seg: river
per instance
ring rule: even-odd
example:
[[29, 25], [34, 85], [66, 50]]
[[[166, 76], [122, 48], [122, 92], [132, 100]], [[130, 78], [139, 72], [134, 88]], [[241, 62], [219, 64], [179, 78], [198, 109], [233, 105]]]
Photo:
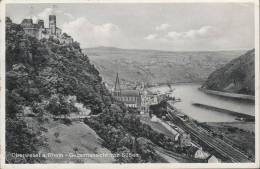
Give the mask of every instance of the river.
[[[196, 120], [203, 122], [230, 122], [235, 121], [236, 116], [231, 115], [221, 112], [206, 109], [194, 106], [192, 103], [199, 103], [217, 107], [245, 114], [253, 115], [254, 117], [255, 111], [255, 104], [252, 102], [244, 100], [240, 100], [213, 95], [205, 93], [197, 89], [202, 85], [198, 84], [187, 83], [185, 84], [175, 84], [171, 87], [175, 89], [171, 94], [176, 97], [181, 99], [181, 101], [174, 104], [177, 109]], [[152, 87], [151, 90], [154, 91], [165, 91], [169, 90], [169, 87], [165, 85], [166, 86]]]

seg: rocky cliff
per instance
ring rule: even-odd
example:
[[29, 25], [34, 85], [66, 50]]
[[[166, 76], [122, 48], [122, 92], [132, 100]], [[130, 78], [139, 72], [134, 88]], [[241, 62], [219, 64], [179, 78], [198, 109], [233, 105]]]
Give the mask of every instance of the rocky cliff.
[[246, 52], [246, 53], [235, 59], [234, 59], [227, 64], [211, 73], [206, 81], [203, 85], [202, 88], [226, 92], [237, 93], [243, 94], [254, 95], [255, 93], [255, 67], [254, 65], [255, 49]]

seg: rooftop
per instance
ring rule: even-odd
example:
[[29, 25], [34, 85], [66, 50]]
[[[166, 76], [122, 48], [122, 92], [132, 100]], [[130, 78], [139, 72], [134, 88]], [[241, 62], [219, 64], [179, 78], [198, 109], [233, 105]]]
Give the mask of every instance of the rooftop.
[[137, 90], [121, 90], [121, 96], [139, 96], [140, 94], [141, 93]]
[[22, 24], [26, 24], [25, 23], [29, 24], [33, 24], [33, 20], [31, 19], [23, 19]]
[[22, 23], [21, 21], [21, 26], [24, 28], [37, 28], [40, 26], [38, 24], [34, 24], [32, 19], [23, 19]]

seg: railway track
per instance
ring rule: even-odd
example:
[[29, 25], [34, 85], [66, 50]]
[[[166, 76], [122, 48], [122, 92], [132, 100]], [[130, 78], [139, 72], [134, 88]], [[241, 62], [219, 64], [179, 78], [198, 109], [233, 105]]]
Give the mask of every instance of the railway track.
[[188, 124], [188, 122], [184, 122], [172, 112], [170, 111], [168, 111], [168, 117], [177, 125], [183, 130], [189, 133], [196, 138], [203, 142], [223, 156], [228, 158], [233, 162], [241, 162], [245, 163], [247, 162], [251, 162], [246, 155], [241, 152], [230, 145], [219, 139], [212, 136], [207, 132], [206, 131], [199, 128], [193, 124], [192, 123]]

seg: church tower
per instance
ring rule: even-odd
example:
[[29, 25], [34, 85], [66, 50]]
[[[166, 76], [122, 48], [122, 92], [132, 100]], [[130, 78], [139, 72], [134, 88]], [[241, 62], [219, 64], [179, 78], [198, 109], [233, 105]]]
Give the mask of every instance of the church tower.
[[56, 35], [56, 16], [54, 15], [49, 15], [49, 26], [50, 32], [52, 35]]
[[117, 74], [114, 88], [114, 92], [115, 96], [120, 96], [121, 92], [120, 84], [119, 79], [118, 72]]

